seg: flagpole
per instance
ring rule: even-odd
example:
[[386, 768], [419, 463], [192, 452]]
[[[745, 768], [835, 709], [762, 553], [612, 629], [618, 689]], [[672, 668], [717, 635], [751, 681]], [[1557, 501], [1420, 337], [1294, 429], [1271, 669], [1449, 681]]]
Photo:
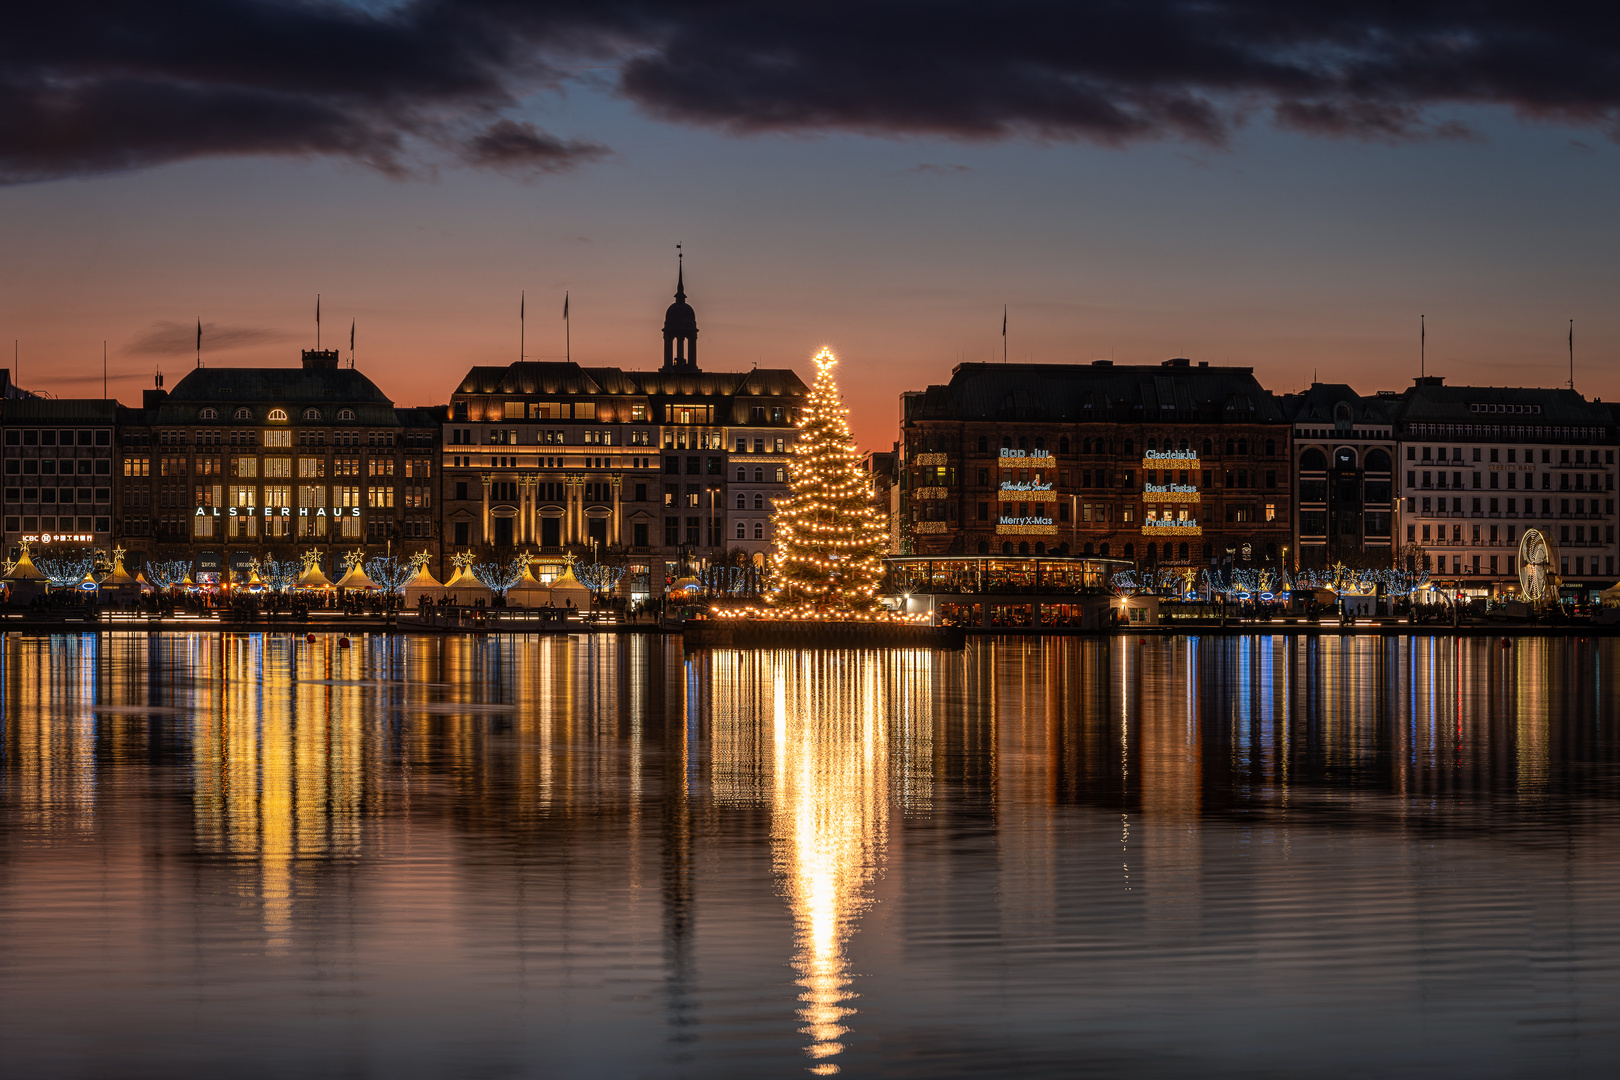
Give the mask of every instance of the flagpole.
[[520, 362], [524, 361], [526, 354], [526, 345], [525, 341], [526, 323], [526, 292], [520, 290]]
[[356, 319], [352, 318], [351, 323], [351, 371], [354, 367], [355, 335]]
[[1007, 364], [1007, 308], [1004, 303], [1004, 316], [1002, 332], [1003, 340], [1004, 352], [1003, 363]]
[[571, 362], [571, 324], [569, 312], [569, 294], [565, 290], [565, 303], [563, 315], [565, 323], [565, 361]]
[[196, 356], [196, 367], [200, 370], [201, 363], [200, 356], [200, 352], [202, 337], [202, 325], [201, 327], [200, 316], [197, 321]]
[[1420, 377], [1426, 376], [1426, 316], [1420, 314]]
[[108, 382], [107, 361], [107, 343], [104, 338], [103, 347], [103, 365], [104, 401], [107, 397]]
[[320, 315], [320, 295], [318, 292], [317, 297], [316, 319], [317, 327], [317, 351], [320, 350], [321, 343], [320, 326], [321, 322]]
[[1573, 320], [1569, 320], [1569, 388], [1574, 391], [1573, 366]]

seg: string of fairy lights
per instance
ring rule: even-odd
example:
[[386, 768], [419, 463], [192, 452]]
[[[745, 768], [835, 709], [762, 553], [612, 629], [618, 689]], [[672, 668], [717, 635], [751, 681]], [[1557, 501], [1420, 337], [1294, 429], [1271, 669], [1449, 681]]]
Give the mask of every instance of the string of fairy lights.
[[833, 371], [838, 359], [825, 347], [813, 359], [816, 370], [815, 382], [800, 414], [799, 431], [788, 479], [790, 493], [777, 504], [772, 520], [777, 547], [772, 559], [772, 601], [808, 613], [832, 609], [861, 611], [873, 608], [883, 575], [883, 559], [888, 543], [886, 522], [877, 511], [847, 422], [847, 414]]

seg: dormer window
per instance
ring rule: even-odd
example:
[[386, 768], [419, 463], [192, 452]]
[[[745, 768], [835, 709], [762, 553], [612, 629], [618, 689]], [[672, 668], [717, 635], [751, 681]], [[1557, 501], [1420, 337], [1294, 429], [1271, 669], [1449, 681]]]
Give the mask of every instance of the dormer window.
[[200, 420], [210, 421], [217, 420], [219, 415], [217, 410], [213, 408], [205, 408], [200, 410], [198, 415]]
[[315, 408], [308, 408], [303, 411], [302, 415], [302, 419], [306, 421], [317, 421], [321, 419], [321, 414], [319, 410]]
[[286, 422], [289, 416], [285, 410], [277, 408], [270, 411], [267, 418], [270, 422]]
[[338, 414], [338, 420], [343, 421], [352, 421], [356, 418], [354, 411], [350, 409], [341, 409]]
[[233, 415], [234, 419], [240, 421], [247, 421], [253, 419], [252, 413], [250, 409], [244, 407], [236, 409]]

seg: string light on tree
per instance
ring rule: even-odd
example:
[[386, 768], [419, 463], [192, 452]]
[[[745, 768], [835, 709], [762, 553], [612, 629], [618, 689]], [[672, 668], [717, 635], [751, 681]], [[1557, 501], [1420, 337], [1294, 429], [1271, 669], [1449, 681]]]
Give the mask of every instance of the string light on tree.
[[778, 504], [772, 519], [777, 548], [772, 558], [774, 600], [780, 604], [824, 611], [829, 609], [862, 610], [874, 607], [883, 572], [882, 562], [888, 540], [886, 523], [877, 511], [848, 426], [846, 410], [833, 375], [836, 357], [826, 348], [815, 355], [816, 379], [800, 415], [789, 478], [790, 494]]

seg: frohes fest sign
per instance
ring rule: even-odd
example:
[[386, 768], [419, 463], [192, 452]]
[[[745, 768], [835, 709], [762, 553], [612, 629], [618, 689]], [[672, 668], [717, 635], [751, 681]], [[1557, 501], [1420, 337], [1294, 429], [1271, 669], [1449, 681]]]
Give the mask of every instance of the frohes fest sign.
[[[263, 507], [260, 515], [254, 507], [231, 506], [226, 508], [216, 507], [210, 508], [198, 507], [194, 515], [200, 517], [241, 517], [262, 516], [267, 518], [280, 517], [286, 518], [294, 516], [292, 507]], [[361, 507], [335, 507], [328, 511], [326, 507], [312, 508], [297, 508], [297, 517], [339, 517], [352, 516], [357, 518], [361, 516]]]

